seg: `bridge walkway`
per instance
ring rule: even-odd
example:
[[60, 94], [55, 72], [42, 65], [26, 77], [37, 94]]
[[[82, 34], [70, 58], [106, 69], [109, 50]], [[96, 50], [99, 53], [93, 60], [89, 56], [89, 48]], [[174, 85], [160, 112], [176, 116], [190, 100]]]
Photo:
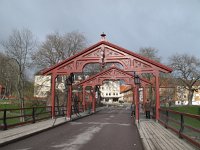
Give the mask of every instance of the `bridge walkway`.
[[194, 150], [198, 149], [194, 147], [185, 141], [186, 140], [181, 139], [171, 131], [168, 129], [167, 129], [153, 119], [145, 119], [143, 116], [145, 115], [140, 115], [141, 117], [140, 122], [141, 123], [137, 124], [140, 136], [141, 139], [145, 150]]
[[0, 148], [1, 150], [20, 149], [45, 149], [52, 150], [56, 149], [79, 150], [89, 150], [93, 149], [98, 150], [143, 150], [143, 146], [136, 126], [133, 119], [130, 115], [130, 111], [123, 107], [106, 107], [98, 113], [89, 116], [81, 119], [64, 124], [55, 128], [30, 137], [16, 142], [11, 143]]
[[[17, 127], [10, 129], [4, 131], [0, 130], [0, 147], [19, 140], [24, 139], [31, 136], [41, 132], [45, 131], [63, 124], [67, 122], [69, 122], [69, 120], [66, 120], [66, 117], [58, 117], [60, 118], [44, 120], [33, 124], [30, 124], [22, 126]], [[85, 117], [91, 115], [87, 112], [89, 111], [87, 111], [79, 114], [82, 116], [72, 115], [72, 120], [74, 120]], [[97, 108], [97, 112], [104, 108]]]
[[[181, 139], [176, 135], [174, 134], [169, 130], [165, 128], [161, 125], [155, 121], [151, 119], [146, 119], [145, 120], [144, 115], [139, 115], [141, 116], [139, 125], [138, 123], [137, 125], [139, 132], [141, 141], [142, 139], [143, 146], [145, 150], [195, 150], [195, 148], [182, 139]], [[0, 146], [7, 145], [5, 144], [11, 143], [20, 139], [23, 139], [39, 132], [42, 132], [49, 129], [64, 123], [67, 122], [65, 118], [59, 118], [55, 120], [50, 120], [42, 121], [38, 123], [28, 125], [21, 127], [10, 129], [6, 131], [0, 131]], [[81, 114], [82, 118], [83, 117], [88, 115], [87, 111], [86, 113]], [[75, 116], [73, 116], [73, 120], [74, 119], [78, 118]], [[134, 118], [129, 118], [132, 119]]]

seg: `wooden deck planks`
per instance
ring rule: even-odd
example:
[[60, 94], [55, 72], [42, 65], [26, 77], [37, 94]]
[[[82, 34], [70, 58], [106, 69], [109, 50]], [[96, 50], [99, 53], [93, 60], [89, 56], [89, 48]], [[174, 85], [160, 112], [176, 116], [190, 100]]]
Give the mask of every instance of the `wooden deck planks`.
[[170, 144], [172, 143], [169, 143], [169, 141], [167, 137], [162, 134], [164, 133], [161, 128], [157, 127], [155, 123], [154, 125], [153, 121], [151, 124], [150, 122], [150, 127], [149, 127], [152, 131], [153, 132], [154, 132], [156, 136], [155, 139], [157, 140], [158, 139], [160, 144], [162, 145], [163, 149], [169, 149], [173, 150], [174, 148], [175, 147]]
[[140, 136], [144, 145], [145, 150], [193, 150], [195, 149], [184, 141], [185, 140], [180, 139], [170, 131], [166, 129], [158, 123], [152, 120], [141, 120], [139, 126], [138, 124], [138, 128], [140, 135]]

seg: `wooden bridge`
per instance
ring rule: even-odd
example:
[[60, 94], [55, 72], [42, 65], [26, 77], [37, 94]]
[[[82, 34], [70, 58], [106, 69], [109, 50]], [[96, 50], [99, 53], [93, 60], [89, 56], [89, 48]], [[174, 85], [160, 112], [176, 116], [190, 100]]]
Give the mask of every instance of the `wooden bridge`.
[[[11, 119], [15, 119], [21, 116], [16, 116], [10, 117], [4, 114], [3, 118], [0, 118], [3, 122], [1, 125], [1, 129], [4, 129], [4, 131], [0, 131], [1, 132], [0, 137], [0, 145], [4, 145], [7, 143], [11, 143], [17, 139], [21, 139], [21, 138], [29, 136], [39, 132], [43, 132], [44, 130], [51, 129], [52, 124], [58, 125], [67, 122], [66, 118], [58, 115], [56, 120], [51, 119], [51, 111], [50, 113], [51, 108], [47, 107], [46, 109], [40, 107], [39, 108], [27, 109], [32, 111], [30, 111], [30, 115], [26, 113], [26, 117], [30, 117], [26, 122], [20, 123], [10, 124]], [[153, 119], [145, 119], [144, 114], [140, 114], [140, 118], [139, 123], [137, 121], [136, 124], [139, 132], [140, 138], [143, 144], [145, 150], [191, 150], [195, 149], [192, 145], [187, 143], [184, 139], [178, 137], [181, 135], [177, 135], [168, 129], [167, 129], [155, 120]], [[132, 124], [136, 123], [135, 122], [133, 117], [132, 119], [129, 114], [129, 110], [124, 111], [123, 108], [118, 109], [112, 108], [110, 109], [102, 107], [96, 109], [98, 110], [96, 111], [103, 110], [102, 112], [108, 111], [118, 113], [127, 112], [125, 118], [132, 120]], [[196, 135], [196, 139], [189, 138], [191, 139], [187, 142], [191, 142], [197, 149], [200, 148], [200, 133], [198, 128], [194, 128], [193, 131]], [[72, 114], [73, 114], [72, 118], [77, 119], [87, 116], [91, 114], [89, 110], [83, 112], [81, 110], [79, 115], [75, 114], [73, 110]], [[200, 116], [190, 115], [190, 119], [194, 118], [198, 121], [200, 118]], [[20, 111], [16, 109], [10, 110], [0, 110], [5, 113], [15, 111]], [[168, 128], [173, 128], [170, 125], [170, 118], [168, 115]], [[187, 137], [183, 130], [181, 134], [183, 137]], [[36, 110], [40, 110], [40, 112], [34, 112], [36, 113], [31, 112]], [[184, 116], [188, 114], [181, 113], [179, 114]], [[66, 110], [63, 112], [65, 117], [66, 114]], [[162, 116], [160, 121], [162, 121], [164, 117]], [[187, 125], [185, 125], [185, 129], [188, 129]], [[161, 123], [164, 125], [166, 122]], [[45, 109], [42, 111], [39, 109]], [[178, 128], [181, 128], [180, 124]], [[95, 117], [96, 112], [93, 116]], [[192, 126], [188, 128], [193, 128]], [[192, 131], [188, 132], [191, 133]], [[178, 112], [173, 112], [176, 113]]]

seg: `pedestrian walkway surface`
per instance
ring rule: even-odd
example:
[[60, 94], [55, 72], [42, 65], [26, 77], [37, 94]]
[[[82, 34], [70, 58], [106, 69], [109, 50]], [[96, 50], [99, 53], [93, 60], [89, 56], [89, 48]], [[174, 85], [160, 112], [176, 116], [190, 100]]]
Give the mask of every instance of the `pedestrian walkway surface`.
[[134, 123], [134, 119], [130, 117], [130, 111], [125, 109], [124, 107], [107, 107], [95, 114], [81, 119], [64, 124], [57, 127], [24, 139], [16, 142], [11, 143], [0, 148], [0, 149], [5, 150], [11, 150], [15, 149], [22, 150], [29, 150], [27, 149], [35, 150], [44, 149], [53, 150], [57, 149], [66, 150], [92, 150], [90, 149], [99, 150], [143, 150], [142, 142], [141, 141], [137, 128]]
[[195, 150], [195, 148], [190, 145], [184, 141], [185, 140], [179, 138], [178, 136], [174, 134], [169, 130], [165, 128], [158, 123], [153, 120], [141, 119], [139, 124], [138, 127], [138, 128], [143, 145], [145, 150]]
[[[182, 139], [178, 138], [178, 136], [174, 134], [170, 131], [165, 128], [158, 123], [153, 120], [149, 120], [141, 118], [139, 124], [137, 124], [137, 125], [142, 142], [145, 150], [194, 150], [196, 149]], [[20, 139], [23, 139], [30, 136], [47, 130], [55, 127], [64, 123], [68, 122], [65, 117], [55, 119], [51, 119], [23, 126], [11, 129], [4, 131], [0, 131], [0, 146], [7, 145], [5, 144], [11, 143]], [[72, 120], [73, 120], [84, 117], [90, 115], [88, 112], [83, 112], [85, 113], [80, 113], [81, 117], [79, 117], [75, 115], [72, 116]], [[97, 111], [98, 111], [105, 108], [98, 108]]]
[[[4, 131], [0, 131], [0, 146], [6, 145], [7, 144], [27, 137], [41, 132], [55, 127], [64, 123], [69, 122], [66, 118], [67, 117], [61, 117], [59, 118], [46, 120], [32, 124], [22, 126], [10, 129]], [[80, 116], [74, 115], [72, 115], [71, 120], [76, 120], [76, 119], [84, 117], [90, 115], [87, 111], [86, 112], [80, 113]], [[101, 110], [102, 108], [97, 109], [97, 111]]]

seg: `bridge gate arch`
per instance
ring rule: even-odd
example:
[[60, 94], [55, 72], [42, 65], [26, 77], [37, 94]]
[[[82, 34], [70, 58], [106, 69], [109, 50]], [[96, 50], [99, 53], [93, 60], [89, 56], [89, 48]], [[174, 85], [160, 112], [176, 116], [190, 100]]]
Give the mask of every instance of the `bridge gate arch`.
[[[100, 63], [103, 69], [106, 63], [119, 63], [123, 66], [123, 70], [128, 73], [133, 73], [134, 71], [138, 75], [149, 73], [153, 74], [155, 81], [154, 86], [155, 84], [156, 104], [156, 118], [158, 121], [159, 117], [160, 100], [159, 93], [159, 80], [160, 72], [165, 73], [171, 73], [172, 69], [162, 64], [155, 61], [149, 59], [133, 52], [113, 44], [109, 42], [105, 39], [106, 34], [102, 34], [101, 37], [101, 41], [97, 43], [69, 58], [51, 67], [46, 69], [41, 72], [44, 75], [51, 75], [51, 91], [52, 113], [52, 117], [55, 117], [55, 80], [58, 74], [59, 75], [70, 75], [71, 73], [75, 73], [82, 72], [85, 65], [92, 63]], [[70, 85], [69, 88], [67, 112], [67, 118], [69, 119], [70, 116], [71, 108], [68, 107], [71, 106], [71, 99], [72, 85]]]
[[[139, 120], [139, 106], [138, 108], [139, 102], [139, 96], [138, 92], [139, 88], [137, 85], [136, 86], [134, 80], [135, 76], [133, 74], [129, 73], [126, 72], [116, 67], [112, 67], [105, 70], [103, 71], [93, 76], [92, 76], [85, 80], [77, 84], [77, 86], [81, 86], [85, 89], [86, 86], [89, 86], [93, 88], [93, 91], [95, 91], [95, 86], [104, 84], [103, 83], [103, 81], [108, 80], [116, 80], [120, 79], [125, 81], [125, 82], [133, 87], [134, 98], [135, 99], [131, 100], [135, 102], [136, 110], [136, 120]], [[146, 88], [148, 85], [152, 84], [151, 82], [145, 79], [141, 78], [141, 86], [142, 88]], [[92, 100], [92, 111], [95, 112], [95, 104], [96, 100], [94, 97]], [[83, 92], [83, 108], [85, 111], [85, 91], [84, 89]], [[93, 94], [95, 94], [94, 92]]]

